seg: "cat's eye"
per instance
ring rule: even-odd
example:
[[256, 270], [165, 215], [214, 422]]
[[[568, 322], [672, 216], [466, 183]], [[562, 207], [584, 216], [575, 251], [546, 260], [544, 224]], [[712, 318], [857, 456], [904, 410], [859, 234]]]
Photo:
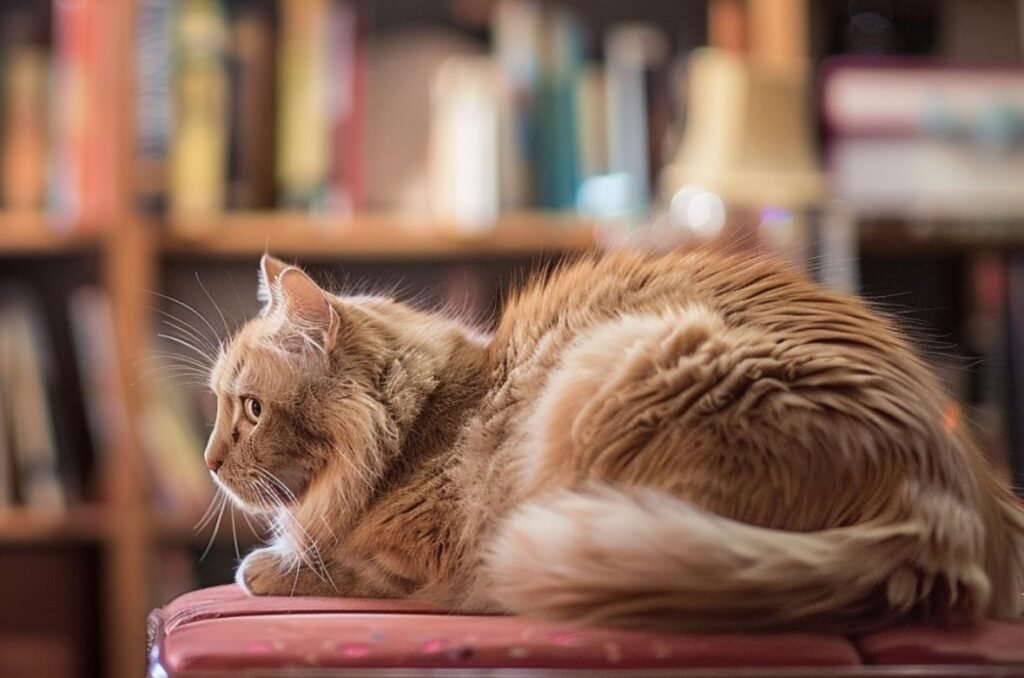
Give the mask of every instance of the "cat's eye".
[[243, 398], [243, 406], [246, 417], [254, 424], [258, 422], [262, 413], [262, 406], [259, 400], [245, 395]]

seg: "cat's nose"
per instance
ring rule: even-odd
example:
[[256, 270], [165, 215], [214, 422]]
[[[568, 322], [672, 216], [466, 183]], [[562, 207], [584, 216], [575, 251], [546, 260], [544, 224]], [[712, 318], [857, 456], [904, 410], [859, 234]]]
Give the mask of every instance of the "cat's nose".
[[204, 455], [206, 463], [208, 467], [213, 473], [217, 473], [223, 465], [223, 458], [218, 455]]

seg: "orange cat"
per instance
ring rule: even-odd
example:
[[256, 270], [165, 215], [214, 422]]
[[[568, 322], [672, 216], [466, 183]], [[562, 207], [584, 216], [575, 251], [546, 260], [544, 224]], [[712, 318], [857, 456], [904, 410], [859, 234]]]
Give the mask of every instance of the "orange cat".
[[217, 421], [206, 451], [207, 463], [238, 505], [271, 518], [277, 539], [244, 559], [236, 580], [253, 594], [411, 597], [457, 610], [511, 612], [597, 623], [704, 630], [823, 626], [850, 629], [904, 616], [959, 622], [1019, 614], [1024, 575], [1024, 514], [961, 430], [943, 425], [948, 401], [933, 376], [894, 328], [853, 297], [826, 290], [769, 261], [699, 252], [650, 257], [623, 253], [586, 258], [533, 283], [510, 301], [493, 336], [484, 336], [458, 322], [383, 297], [333, 297], [297, 268], [265, 256], [261, 264], [263, 311], [240, 330], [218, 357], [209, 382], [218, 397]]

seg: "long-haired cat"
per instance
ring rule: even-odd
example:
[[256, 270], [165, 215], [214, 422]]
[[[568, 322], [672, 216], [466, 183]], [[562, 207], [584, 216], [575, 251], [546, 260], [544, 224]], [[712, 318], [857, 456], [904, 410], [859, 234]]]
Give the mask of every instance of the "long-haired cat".
[[948, 413], [949, 401], [931, 373], [892, 325], [853, 297], [825, 290], [769, 260], [693, 252], [653, 257], [622, 253], [588, 257], [538, 278], [509, 300], [493, 335], [385, 297], [334, 297], [297, 267], [264, 256], [259, 275], [263, 311], [241, 328], [220, 353], [210, 377], [219, 411], [205, 455], [217, 481], [241, 507], [271, 517], [276, 540], [243, 559], [236, 580], [253, 594], [409, 597], [460, 611], [500, 611], [587, 622], [692, 630], [752, 629], [806, 626], [851, 629], [906, 616], [956, 622], [1019, 614], [1024, 586], [1024, 513]]

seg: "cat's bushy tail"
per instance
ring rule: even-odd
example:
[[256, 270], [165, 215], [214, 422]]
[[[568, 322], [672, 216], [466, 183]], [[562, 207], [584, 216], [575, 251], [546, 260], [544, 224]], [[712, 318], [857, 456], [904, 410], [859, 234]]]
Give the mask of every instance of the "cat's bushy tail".
[[867, 524], [810, 532], [779, 531], [742, 523], [701, 510], [667, 494], [650, 490], [597, 488], [582, 492], [567, 491], [521, 508], [509, 519], [492, 549], [490, 561], [494, 598], [512, 611], [552, 619], [679, 630], [724, 631], [798, 627], [849, 629], [868, 626], [908, 610], [942, 587], [947, 608], [974, 617], [986, 604], [990, 584], [982, 569], [967, 562], [938, 564], [932, 573], [911, 566], [936, 536], [928, 524], [915, 518], [889, 524]]

